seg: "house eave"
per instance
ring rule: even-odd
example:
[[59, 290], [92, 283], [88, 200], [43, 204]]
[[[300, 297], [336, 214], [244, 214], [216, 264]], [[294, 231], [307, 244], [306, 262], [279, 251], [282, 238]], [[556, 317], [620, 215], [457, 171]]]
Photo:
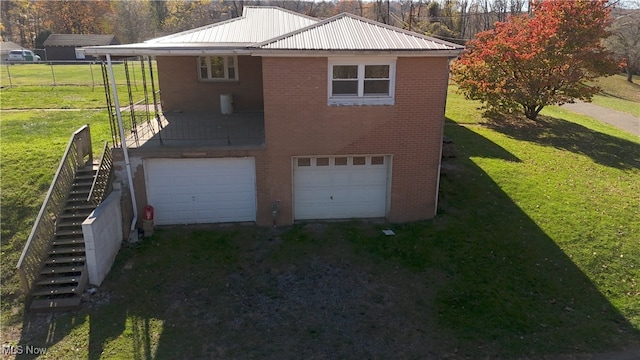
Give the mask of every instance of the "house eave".
[[347, 56], [351, 57], [356, 56], [383, 56], [406, 57], [439, 57], [456, 58], [464, 49], [448, 50], [277, 50], [255, 49], [251, 51], [251, 56], [272, 57], [334, 57]]
[[462, 51], [462, 49], [455, 49], [445, 50], [441, 49], [427, 50], [416, 49], [408, 50], [307, 50], [280, 50], [247, 48], [245, 44], [234, 44], [231, 46], [204, 46], [200, 47], [186, 46], [149, 46], [149, 44], [141, 44], [141, 46], [115, 46], [93, 47], [85, 47], [80, 49], [87, 55], [103, 56], [108, 54], [115, 57], [138, 56], [195, 56], [218, 55], [247, 55], [267, 57], [299, 57], [352, 56], [385, 56], [408, 57], [439, 57], [456, 58]]
[[218, 44], [212, 45], [203, 45], [195, 46], [191, 45], [187, 46], [183, 45], [167, 45], [155, 46], [147, 44], [141, 44], [137, 46], [115, 46], [85, 47], [80, 49], [87, 55], [100, 56], [109, 55], [118, 57], [137, 56], [190, 56], [223, 55], [249, 55], [251, 51], [245, 47], [249, 44], [234, 44], [222, 45]]

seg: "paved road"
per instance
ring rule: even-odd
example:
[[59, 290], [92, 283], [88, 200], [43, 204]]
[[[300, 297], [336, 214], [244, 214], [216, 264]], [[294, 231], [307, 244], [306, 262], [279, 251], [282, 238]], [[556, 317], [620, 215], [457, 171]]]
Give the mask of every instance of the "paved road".
[[589, 116], [601, 121], [612, 125], [637, 136], [640, 136], [640, 118], [626, 113], [606, 108], [592, 103], [580, 102], [575, 102], [577, 103], [563, 105], [564, 108], [571, 111]]

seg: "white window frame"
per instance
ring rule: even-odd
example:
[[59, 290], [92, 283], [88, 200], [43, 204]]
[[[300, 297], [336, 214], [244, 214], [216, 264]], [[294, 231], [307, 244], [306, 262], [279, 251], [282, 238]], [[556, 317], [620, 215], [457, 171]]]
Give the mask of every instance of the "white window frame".
[[[385, 57], [367, 58], [358, 57], [356, 58], [328, 58], [328, 65], [327, 88], [328, 105], [394, 105], [395, 101], [396, 58]], [[366, 65], [389, 65], [389, 95], [364, 95], [364, 74]], [[358, 95], [333, 95], [333, 67], [337, 65], [339, 66], [344, 65], [358, 66]]]
[[[238, 61], [237, 56], [231, 55], [212, 55], [208, 56], [201, 56], [197, 57], [197, 68], [198, 78], [200, 81], [211, 82], [234, 82], [239, 80]], [[211, 62], [209, 59], [212, 57], [220, 57], [223, 59], [224, 73], [224, 78], [211, 78]], [[203, 79], [201, 69], [202, 69], [201, 62], [201, 58], [206, 58], [207, 70], [207, 77]], [[233, 60], [234, 75], [233, 79], [229, 77], [229, 60], [231, 57]]]

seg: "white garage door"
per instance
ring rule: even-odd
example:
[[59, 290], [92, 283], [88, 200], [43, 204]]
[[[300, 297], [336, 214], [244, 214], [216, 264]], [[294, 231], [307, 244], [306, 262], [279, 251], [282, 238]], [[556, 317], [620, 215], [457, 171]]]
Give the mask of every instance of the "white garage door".
[[293, 159], [294, 177], [294, 213], [295, 219], [329, 219], [352, 218], [382, 217], [386, 216], [388, 180], [389, 157], [383, 156], [339, 156], [337, 157], [298, 157]]
[[154, 223], [159, 225], [228, 222], [255, 221], [256, 215], [256, 203], [255, 164], [253, 158], [217, 158], [215, 159], [149, 159], [144, 161], [148, 204], [154, 207]]

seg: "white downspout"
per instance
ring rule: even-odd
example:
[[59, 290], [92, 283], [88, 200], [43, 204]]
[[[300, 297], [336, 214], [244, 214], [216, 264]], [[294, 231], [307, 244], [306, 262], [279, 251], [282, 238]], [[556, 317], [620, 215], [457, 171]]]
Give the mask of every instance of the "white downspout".
[[446, 101], [448, 97], [448, 87], [449, 79], [450, 65], [451, 59], [449, 59], [447, 63], [447, 86], [445, 87], [444, 94], [445, 103], [444, 108], [444, 112], [442, 122], [442, 127], [440, 139], [440, 148], [438, 162], [438, 169], [436, 182], [435, 197], [434, 217], [438, 216], [437, 215], [439, 198], [439, 191], [441, 171], [442, 160], [443, 148], [444, 132], [446, 124]]
[[130, 232], [129, 241], [138, 241], [138, 235], [136, 230], [136, 226], [138, 214], [136, 198], [132, 177], [132, 173], [124, 129], [120, 107], [118, 98], [117, 87], [113, 70], [110, 54], [106, 54], [106, 58], [108, 66], [110, 80], [118, 124], [120, 136], [125, 162], [125, 166], [129, 183], [129, 187], [133, 210], [133, 219], [130, 228]]

